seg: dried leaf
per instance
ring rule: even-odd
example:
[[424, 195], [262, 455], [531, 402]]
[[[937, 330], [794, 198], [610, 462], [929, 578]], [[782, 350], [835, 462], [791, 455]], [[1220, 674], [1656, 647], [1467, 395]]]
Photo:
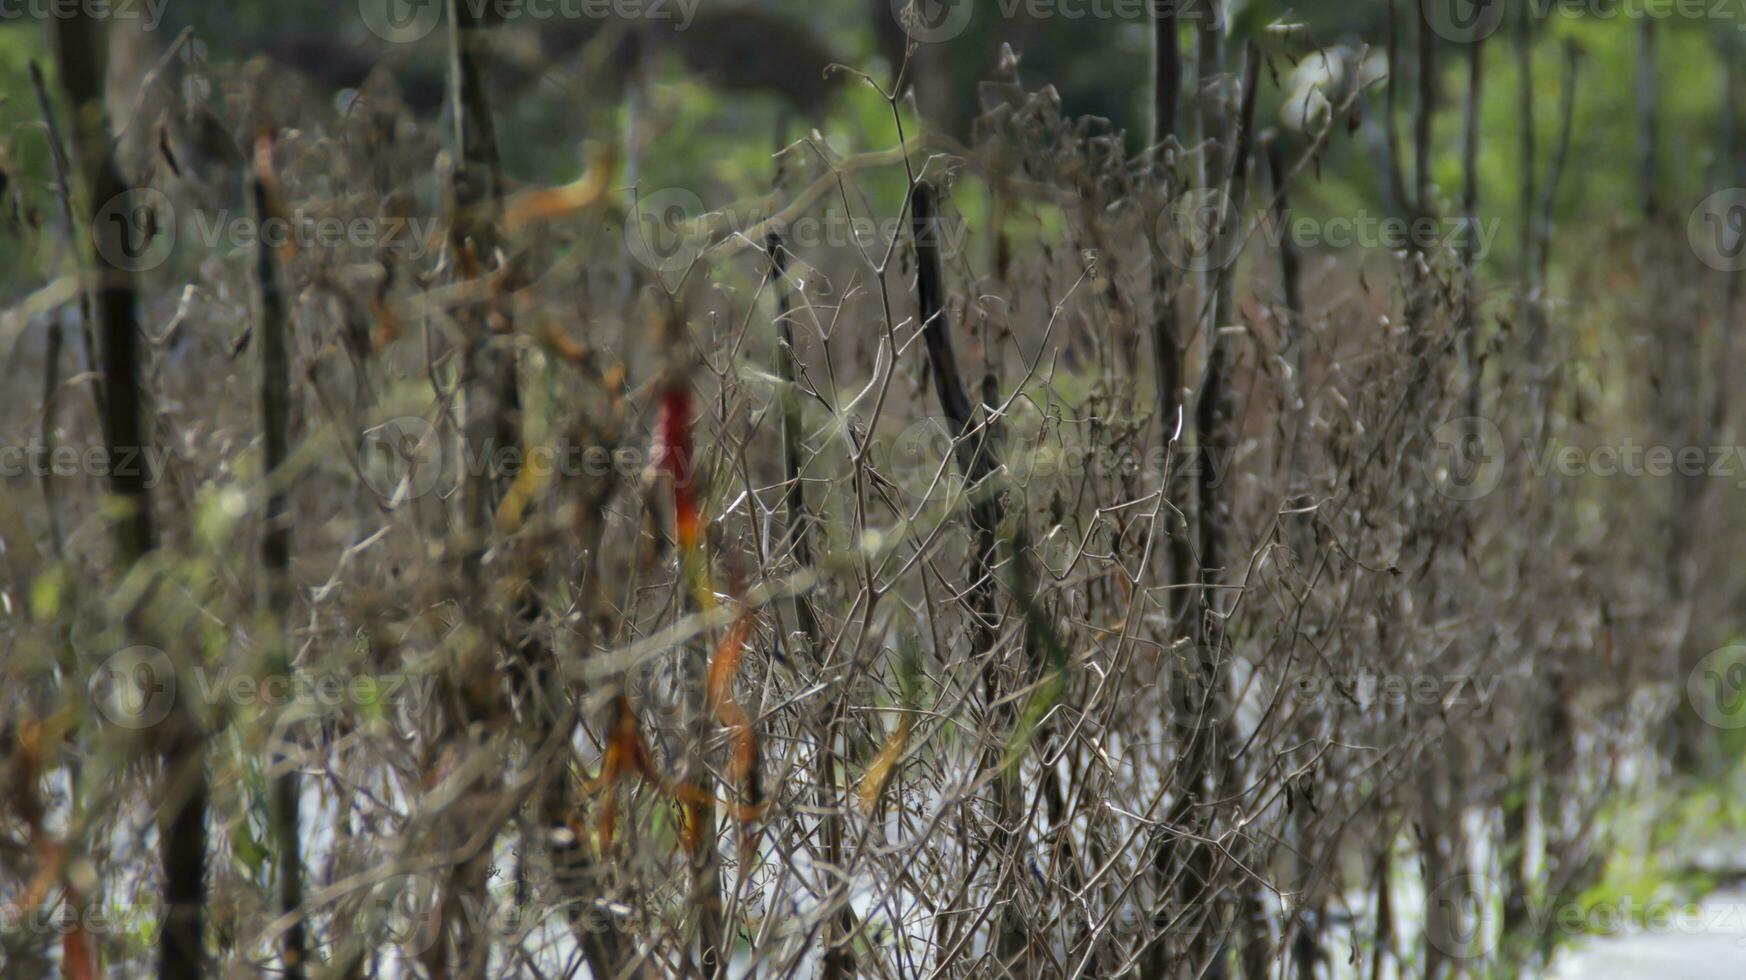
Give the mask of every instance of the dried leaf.
[[608, 192], [616, 165], [616, 155], [610, 147], [597, 149], [584, 175], [572, 183], [558, 187], [533, 190], [517, 195], [507, 206], [503, 219], [505, 227], [514, 232], [534, 223], [547, 221], [577, 213], [603, 200]]

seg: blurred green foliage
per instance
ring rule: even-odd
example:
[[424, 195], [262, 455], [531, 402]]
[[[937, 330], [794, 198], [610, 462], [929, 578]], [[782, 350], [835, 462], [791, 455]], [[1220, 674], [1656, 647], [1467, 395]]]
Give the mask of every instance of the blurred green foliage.
[[[889, 107], [872, 87], [853, 75], [844, 76], [826, 120], [797, 118], [774, 96], [718, 91], [686, 71], [676, 56], [658, 58], [644, 118], [655, 120], [635, 174], [644, 187], [696, 187], [711, 206], [746, 199], [769, 188], [779, 121], [791, 140], [815, 125], [839, 154], [891, 147], [898, 137]], [[1131, 9], [1096, 0], [984, 0], [963, 34], [944, 44], [942, 64], [964, 120], [976, 113], [976, 82], [991, 73], [1001, 42], [1012, 43], [1022, 56], [1020, 78], [1027, 88], [1055, 85], [1066, 113], [1103, 116], [1139, 150], [1149, 105], [1149, 21], [1090, 14]], [[1632, 213], [1639, 199], [1635, 139], [1636, 18], [1579, 14], [1551, 0], [1526, 0], [1549, 12], [1540, 26], [1532, 77], [1541, 178], [1555, 143], [1567, 41], [1580, 51], [1581, 65], [1569, 165], [1558, 188], [1555, 214], [1560, 227], [1598, 226]], [[1725, 125], [1723, 57], [1743, 50], [1740, 26], [1706, 3], [1703, 18], [1676, 16], [1683, 8], [1670, 4], [1656, 22], [1660, 37], [1659, 98], [1663, 197], [1679, 216], [1708, 192], [1737, 181], [1720, 137]], [[614, 92], [576, 93], [546, 85], [499, 99], [499, 136], [512, 178], [547, 183], [573, 179], [584, 165], [583, 141], [622, 135], [628, 111]], [[1280, 83], [1319, 46], [1384, 47], [1387, 5], [1314, 0], [1288, 5], [1271, 0], [1237, 3], [1233, 32], [1259, 41], [1272, 64], [1259, 105], [1263, 125], [1279, 125]], [[50, 163], [25, 64], [46, 54], [42, 24], [16, 20], [0, 26], [0, 163], [11, 177], [7, 210], [52, 227], [58, 223]], [[176, 5], [156, 37], [165, 44], [184, 26], [192, 29], [213, 62], [249, 55], [270, 34], [328, 32], [337, 43], [366, 48], [375, 42], [347, 2], [317, 0], [308, 6], [248, 1]], [[1509, 276], [1519, 235], [1520, 111], [1512, 18], [1487, 41], [1481, 172], [1481, 213], [1503, 221], [1498, 247], [1487, 257], [1494, 274]], [[1316, 216], [1384, 211], [1372, 148], [1341, 134], [1293, 202], [1298, 212]], [[891, 14], [889, 2], [820, 5], [785, 0], [762, 4], [810, 27], [842, 62], [889, 82], [873, 19]], [[1435, 174], [1445, 214], [1456, 211], [1467, 68], [1464, 46], [1448, 42], [1439, 46], [1442, 110], [1436, 120]], [[13, 296], [41, 283], [62, 254], [58, 242], [48, 252], [17, 224], [0, 242], [6, 289]], [[902, 175], [881, 171], [859, 178], [868, 200], [894, 213], [902, 191]], [[401, 56], [403, 65], [441, 65], [444, 37], [438, 31]], [[1417, 4], [1401, 2], [1403, 56], [1410, 56]], [[983, 212], [978, 195], [966, 184], [960, 204], [974, 225]], [[1401, 93], [1402, 134], [1409, 133], [1410, 92]], [[1193, 58], [1193, 22], [1183, 27], [1183, 52]], [[1041, 19], [1021, 13], [1040, 9], [1063, 12]], [[917, 132], [918, 120], [905, 117], [905, 132]], [[1663, 11], [1658, 5], [1634, 4], [1629, 9]], [[1382, 102], [1376, 97], [1364, 105], [1374, 115]]]

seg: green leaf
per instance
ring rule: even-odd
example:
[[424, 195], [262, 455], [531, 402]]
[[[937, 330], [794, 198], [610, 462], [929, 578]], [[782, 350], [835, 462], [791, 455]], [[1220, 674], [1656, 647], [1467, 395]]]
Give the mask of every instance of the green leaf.
[[54, 619], [59, 612], [67, 580], [67, 573], [63, 566], [55, 565], [36, 579], [32, 586], [31, 597], [31, 611], [34, 621], [46, 622]]

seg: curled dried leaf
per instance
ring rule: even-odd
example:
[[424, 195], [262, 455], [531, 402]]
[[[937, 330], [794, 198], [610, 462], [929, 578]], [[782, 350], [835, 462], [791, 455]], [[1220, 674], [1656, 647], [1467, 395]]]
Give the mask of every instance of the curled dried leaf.
[[610, 146], [597, 148], [584, 175], [574, 182], [554, 188], [542, 188], [523, 192], [510, 201], [503, 217], [506, 229], [513, 232], [533, 224], [552, 220], [580, 212], [604, 200], [610, 188], [612, 176], [616, 168], [616, 154]]

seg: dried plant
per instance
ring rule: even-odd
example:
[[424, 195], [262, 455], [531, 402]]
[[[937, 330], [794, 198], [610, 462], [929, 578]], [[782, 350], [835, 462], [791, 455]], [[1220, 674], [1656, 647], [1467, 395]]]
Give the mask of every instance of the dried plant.
[[[1336, 144], [1377, 137], [1390, 206], [1407, 219], [1441, 215], [1433, 171], [1439, 46], [1417, 14], [1390, 19], [1387, 74], [1417, 83], [1408, 148], [1401, 145], [1393, 80], [1353, 85], [1300, 135], [1270, 131], [1256, 101], [1306, 42], [1286, 31], [1237, 46], [1223, 16], [1158, 18], [1148, 146], [1063, 107], [1006, 52], [968, 143], [910, 126], [911, 47], [895, 80], [839, 71], [884, 99], [898, 143], [847, 154], [816, 131], [778, 147], [768, 193], [695, 214], [633, 178], [639, 144], [594, 148], [581, 176], [528, 187], [503, 174], [489, 23], [450, 0], [445, 127], [418, 118], [380, 74], [341, 107], [246, 68], [214, 75], [207, 111], [250, 152], [118, 169], [113, 134], [151, 120], [98, 119], [103, 77], [92, 23], [64, 21], [54, 45], [72, 162], [41, 86], [79, 272], [47, 283], [9, 316], [81, 307], [101, 357], [68, 373], [57, 327], [39, 386], [6, 390], [10, 440], [103, 449], [98, 473], [50, 474], [3, 501], [0, 904], [20, 911], [0, 934], [7, 976], [573, 976], [1188, 977], [1471, 976], [1543, 966], [1553, 942], [1529, 910], [1579, 895], [1601, 874], [1613, 808], [1660, 772], [1620, 761], [1702, 754], [1703, 732], [1661, 739], [1699, 650], [1725, 642], [1727, 589], [1698, 568], [1731, 503], [1686, 480], [1669, 497], [1542, 472], [1515, 447], [1602, 442], [1632, 423], [1667, 432], [1733, 407], [1679, 401], [1704, 358], [1701, 337], [1669, 342], [1659, 390], [1581, 326], [1598, 309], [1675, 324], [1697, 314], [1708, 282], [1655, 212], [1605, 245], [1643, 260], [1632, 284], [1590, 257], [1551, 295], [1552, 202], [1568, 152], [1580, 61], [1570, 49], [1551, 153], [1536, 150], [1532, 116], [1518, 133], [1481, 132], [1482, 48], [1466, 62], [1461, 239], [1346, 260], [1268, 244]], [[377, 233], [326, 243], [264, 241], [131, 263], [136, 217], [187, 228], [227, 186], [244, 188], [256, 224], [333, 218]], [[1523, 280], [1490, 280], [1474, 242], [1480, 140], [1520, 140]], [[865, 221], [885, 233], [807, 239]]]

